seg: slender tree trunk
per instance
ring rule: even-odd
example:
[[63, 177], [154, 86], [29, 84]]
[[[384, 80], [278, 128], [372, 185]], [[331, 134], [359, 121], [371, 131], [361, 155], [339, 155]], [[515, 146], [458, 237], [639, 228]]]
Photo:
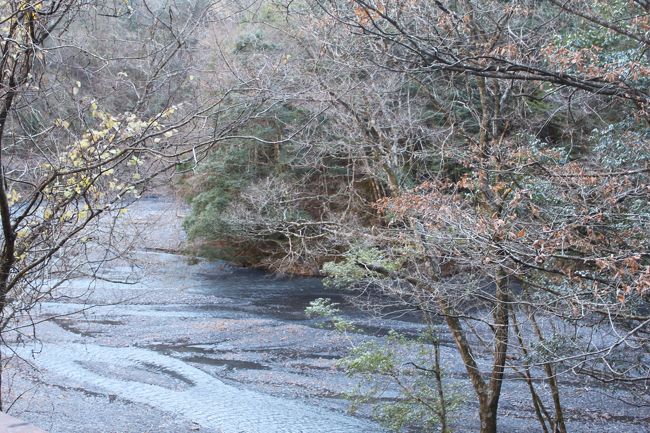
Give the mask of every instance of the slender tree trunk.
[[[544, 406], [538, 394], [535, 389], [531, 372], [530, 367], [527, 363], [523, 367], [524, 371], [522, 374], [528, 386], [536, 416], [544, 433], [548, 433], [547, 420], [552, 423], [551, 418]], [[512, 320], [514, 331], [518, 341], [520, 348], [524, 357], [529, 357], [529, 350], [524, 340], [522, 332], [519, 326], [518, 320], [515, 312], [512, 312]]]
[[442, 368], [440, 348], [441, 344], [439, 334], [435, 331], [432, 320], [429, 314], [425, 313], [424, 316], [428, 324], [432, 336], [432, 340], [434, 361], [434, 378], [439, 401], [438, 418], [440, 425], [440, 433], [452, 433], [448, 426], [447, 413], [447, 401], [443, 384], [442, 375]]
[[497, 433], [497, 419], [498, 399], [495, 401], [490, 398], [479, 399], [480, 433]]
[[493, 326], [494, 340], [492, 370], [489, 382], [484, 384], [482, 388], [482, 392], [478, 392], [479, 400], [480, 433], [497, 433], [497, 428], [498, 408], [504, 376], [507, 353], [509, 342], [509, 320], [510, 310], [507, 273], [501, 268], [499, 268], [495, 279], [496, 289], [496, 303], [494, 311], [494, 322]]
[[460, 321], [443, 300], [440, 304], [443, 309], [445, 319], [455, 341], [479, 401], [480, 433], [497, 433], [497, 424], [498, 394], [493, 394], [490, 390], [492, 384], [487, 384], [483, 378], [476, 362], [470, 345], [466, 338]]
[[[556, 375], [552, 364], [547, 362], [543, 365], [551, 391], [552, 399], [554, 404], [555, 416], [555, 420], [553, 424], [553, 433], [567, 433], [567, 431], [563, 415], [563, 410], [560, 398], [559, 386], [557, 382]], [[545, 341], [542, 331], [538, 324], [533, 312], [531, 312], [530, 319], [536, 334], [541, 342]]]

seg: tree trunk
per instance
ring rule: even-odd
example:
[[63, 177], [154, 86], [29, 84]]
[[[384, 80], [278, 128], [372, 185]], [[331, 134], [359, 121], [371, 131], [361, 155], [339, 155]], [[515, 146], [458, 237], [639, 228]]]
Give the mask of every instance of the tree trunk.
[[479, 404], [480, 429], [480, 433], [497, 433], [497, 417], [498, 401], [491, 398], [486, 398], [484, 399], [480, 399]]
[[[560, 395], [559, 386], [557, 382], [555, 369], [552, 364], [547, 362], [543, 365], [551, 391], [555, 413], [555, 419], [553, 425], [553, 433], [567, 433], [566, 425], [564, 420], [563, 409], [560, 399]], [[530, 320], [534, 330], [538, 337], [540, 342], [544, 343], [545, 341], [544, 336], [537, 322], [534, 312], [531, 311]]]

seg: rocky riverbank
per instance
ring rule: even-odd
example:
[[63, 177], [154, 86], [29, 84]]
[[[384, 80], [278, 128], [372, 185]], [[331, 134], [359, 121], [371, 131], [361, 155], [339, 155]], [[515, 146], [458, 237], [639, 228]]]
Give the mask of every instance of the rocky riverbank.
[[[39, 318], [58, 317], [37, 326], [38, 343], [18, 348], [18, 353], [37, 369], [12, 370], [14, 397], [24, 393], [11, 412], [53, 433], [219, 432], [271, 433], [276, 432], [349, 433], [380, 432], [381, 428], [367, 418], [347, 415], [344, 394], [356, 385], [336, 365], [336, 360], [345, 354], [350, 345], [370, 340], [382, 341], [386, 329], [393, 327], [416, 331], [419, 325], [403, 321], [370, 319], [348, 306], [344, 311], [346, 317], [359, 321], [368, 332], [345, 335], [319, 327], [302, 313], [311, 300], [325, 296], [346, 304], [340, 292], [326, 288], [315, 278], [284, 278], [219, 262], [191, 261], [186, 257], [168, 252], [182, 249], [183, 239], [180, 221], [185, 208], [172, 201], [150, 196], [137, 203], [126, 215], [123, 222], [143, 239], [126, 260], [112, 262], [104, 272], [104, 281], [77, 280], [62, 289], [71, 296], [70, 300], [45, 303], [38, 312]], [[564, 397], [571, 432], [645, 432], [649, 421], [641, 408], [633, 409], [604, 396], [604, 391], [578, 381], [565, 387]], [[510, 433], [538, 431], [524, 382], [510, 381], [504, 384], [501, 430]], [[442, 356], [449, 379], [465, 390], [464, 369], [449, 338], [445, 339]], [[468, 390], [468, 405], [455, 419], [455, 432], [476, 432], [475, 408]]]

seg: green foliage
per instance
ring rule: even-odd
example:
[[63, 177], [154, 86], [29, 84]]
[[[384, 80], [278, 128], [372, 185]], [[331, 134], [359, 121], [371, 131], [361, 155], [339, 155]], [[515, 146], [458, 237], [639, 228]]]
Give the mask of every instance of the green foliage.
[[584, 343], [576, 336], [554, 333], [543, 341], [533, 342], [531, 345], [531, 350], [526, 358], [526, 362], [530, 364], [552, 362], [560, 358], [572, 356], [580, 353]]
[[[349, 376], [361, 379], [355, 391], [348, 396], [352, 403], [351, 410], [356, 411], [361, 405], [371, 404], [373, 416], [385, 427], [394, 432], [405, 432], [414, 427], [425, 428], [428, 432], [438, 429], [449, 413], [459, 408], [464, 400], [459, 393], [452, 390], [446, 385], [437, 381], [436, 373], [442, 373], [433, 353], [436, 349], [432, 344], [438, 344], [437, 340], [431, 340], [431, 335], [427, 333], [420, 338], [414, 341], [395, 331], [391, 331], [386, 342], [382, 344], [372, 341], [353, 348], [349, 355], [341, 359], [338, 364]], [[439, 387], [441, 383], [444, 388], [441, 393]]]
[[351, 285], [365, 278], [380, 277], [382, 275], [372, 269], [380, 268], [390, 272], [400, 269], [403, 263], [403, 258], [394, 258], [387, 256], [385, 252], [376, 247], [370, 247], [358, 245], [352, 247], [346, 252], [342, 261], [338, 262], [326, 262], [323, 267], [323, 273], [328, 277], [324, 280], [326, 285], [342, 286]]
[[[577, 19], [573, 21], [572, 26], [567, 26], [567, 31], [561, 33], [555, 38], [563, 45], [573, 49], [587, 48], [589, 49], [595, 46], [604, 47], [610, 50], [620, 50], [626, 46], [625, 41], [629, 40], [617, 33], [610, 31], [603, 27], [591, 25], [591, 23], [581, 19]], [[613, 22], [616, 21], [618, 26], [627, 30], [634, 31], [633, 27], [629, 26], [627, 17], [630, 17], [629, 1], [623, 0], [614, 0], [606, 3], [602, 2], [594, 2], [594, 8], [601, 17]]]
[[213, 153], [207, 162], [201, 165], [198, 174], [203, 180], [202, 191], [192, 197], [190, 203], [193, 210], [184, 222], [184, 227], [190, 239], [204, 238], [211, 239], [218, 239], [228, 234], [230, 230], [228, 226], [221, 217], [229, 204], [238, 193], [255, 178], [260, 175], [264, 168], [251, 165], [254, 150], [252, 145], [236, 143], [228, 146], [222, 146]]
[[352, 322], [346, 320], [339, 315], [340, 311], [337, 307], [338, 303], [334, 303], [328, 298], [318, 298], [315, 300], [310, 302], [309, 306], [305, 310], [306, 315], [309, 317], [326, 319], [333, 327], [337, 331], [343, 333], [354, 332], [358, 331]]
[[353, 348], [350, 354], [341, 360], [338, 365], [346, 371], [349, 376], [361, 375], [367, 378], [371, 378], [376, 374], [389, 374], [395, 370], [396, 364], [394, 349], [388, 349], [382, 345], [372, 341]]
[[258, 30], [253, 32], [244, 32], [236, 38], [234, 52], [239, 53], [253, 51], [263, 51], [276, 48], [274, 44], [265, 39], [264, 34]]
[[[412, 339], [391, 329], [385, 342], [369, 341], [352, 347], [348, 355], [338, 361], [337, 366], [343, 369], [348, 376], [359, 379], [358, 386], [347, 396], [351, 403], [350, 411], [355, 412], [364, 406], [370, 406], [375, 419], [388, 429], [395, 432], [404, 432], [415, 426], [433, 430], [448, 422], [448, 414], [459, 408], [464, 400], [459, 393], [452, 390], [442, 382], [443, 373], [440, 366], [439, 349], [439, 340], [436, 334], [430, 330], [421, 334], [418, 339]], [[317, 298], [304, 311], [309, 316], [328, 320], [339, 333], [358, 332], [352, 323], [342, 318], [337, 304], [326, 298]]]
[[[253, 140], [234, 140], [226, 143], [214, 150], [208, 159], [200, 164], [196, 174], [189, 181], [197, 184], [189, 200], [192, 210], [183, 225], [191, 240], [218, 240], [236, 237], [237, 231], [224, 219], [224, 214], [232, 203], [236, 201], [242, 191], [255, 182], [272, 175], [277, 176], [284, 171], [284, 166], [294, 158], [296, 153], [290, 145], [264, 146]], [[268, 112], [266, 117], [262, 117], [255, 122], [250, 122], [238, 134], [257, 137], [267, 140], [275, 140], [287, 125], [298, 124], [304, 120], [304, 112], [287, 105], [279, 105]], [[305, 214], [298, 211], [282, 215], [298, 219]], [[180, 171], [186, 167], [176, 167]], [[238, 113], [229, 113], [237, 117]], [[270, 218], [274, 215], [264, 215]]]
[[632, 122], [626, 121], [607, 125], [607, 127], [593, 130], [591, 136], [595, 154], [602, 166], [612, 169], [617, 169], [625, 166], [642, 167], [650, 161], [650, 150], [647, 145], [648, 140], [650, 140], [650, 128], [646, 128], [639, 130], [634, 130]]
[[286, 14], [289, 13], [289, 9], [293, 9], [297, 7], [304, 7], [304, 4], [297, 5], [304, 2], [292, 2], [288, 4], [275, 1], [266, 1], [261, 4], [258, 12], [259, 16], [258, 18], [265, 23], [276, 25], [286, 24]]
[[315, 300], [310, 302], [309, 306], [305, 310], [306, 315], [311, 318], [316, 317], [325, 318], [329, 319], [334, 317], [340, 313], [340, 309], [337, 308], [338, 303], [334, 303], [328, 298], [318, 298]]
[[26, 113], [20, 113], [19, 115], [22, 119], [21, 123], [26, 130], [31, 134], [35, 134], [41, 131], [44, 127], [44, 120], [43, 116], [38, 110], [33, 110]]
[[[574, 52], [584, 51], [593, 56], [592, 63], [598, 66], [606, 66], [610, 69], [619, 68], [625, 69], [631, 62], [637, 62], [644, 67], [650, 65], [648, 56], [644, 55], [636, 41], [620, 33], [603, 26], [595, 26], [589, 21], [579, 18], [573, 20], [560, 32], [554, 38], [557, 46], [564, 47]], [[617, 0], [606, 2], [594, 2], [594, 10], [598, 16], [630, 34], [642, 34], [643, 28], [634, 24], [634, 16], [639, 14], [639, 10], [634, 8], [633, 2], [622, 0]], [[626, 80], [635, 81], [639, 80], [639, 84], [650, 84], [650, 80], [645, 73], [638, 76], [625, 76]], [[581, 70], [576, 66], [574, 72]]]

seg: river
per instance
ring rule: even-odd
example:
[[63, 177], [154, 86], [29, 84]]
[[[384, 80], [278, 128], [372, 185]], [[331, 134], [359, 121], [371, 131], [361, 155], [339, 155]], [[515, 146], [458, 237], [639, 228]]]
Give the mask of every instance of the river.
[[[62, 289], [71, 298], [43, 304], [37, 313], [40, 318], [58, 316], [37, 326], [38, 342], [18, 348], [18, 353], [32, 364], [34, 370], [22, 367], [13, 377], [13, 396], [23, 394], [11, 412], [53, 433], [135, 432], [308, 433], [378, 433], [384, 430], [364, 415], [348, 415], [344, 393], [353, 390], [355, 382], [336, 367], [336, 361], [351, 345], [370, 340], [380, 340], [389, 327], [415, 332], [419, 326], [402, 318], [373, 320], [347, 304], [339, 291], [325, 288], [317, 278], [284, 278], [257, 271], [238, 268], [223, 262], [194, 261], [174, 252], [180, 250], [184, 241], [180, 224], [185, 208], [172, 200], [152, 196], [139, 201], [123, 219], [141, 239], [127, 261], [115, 261], [104, 272], [105, 281], [75, 280]], [[621, 406], [611, 407], [611, 400], [585, 391], [580, 384], [572, 385], [566, 398], [572, 431], [624, 431], [630, 433], [646, 431], [642, 412], [622, 412]], [[304, 308], [317, 297], [330, 297], [343, 305], [346, 316], [361, 323], [368, 332], [346, 335], [321, 327], [304, 315]], [[514, 433], [536, 431], [537, 426], [530, 409], [524, 384], [512, 380], [504, 388], [502, 431]], [[460, 385], [466, 383], [462, 366], [449, 340], [443, 348], [446, 370]], [[470, 399], [466, 410], [456, 417], [456, 431], [476, 431], [475, 410], [467, 387]], [[115, 282], [128, 279], [128, 285]]]

